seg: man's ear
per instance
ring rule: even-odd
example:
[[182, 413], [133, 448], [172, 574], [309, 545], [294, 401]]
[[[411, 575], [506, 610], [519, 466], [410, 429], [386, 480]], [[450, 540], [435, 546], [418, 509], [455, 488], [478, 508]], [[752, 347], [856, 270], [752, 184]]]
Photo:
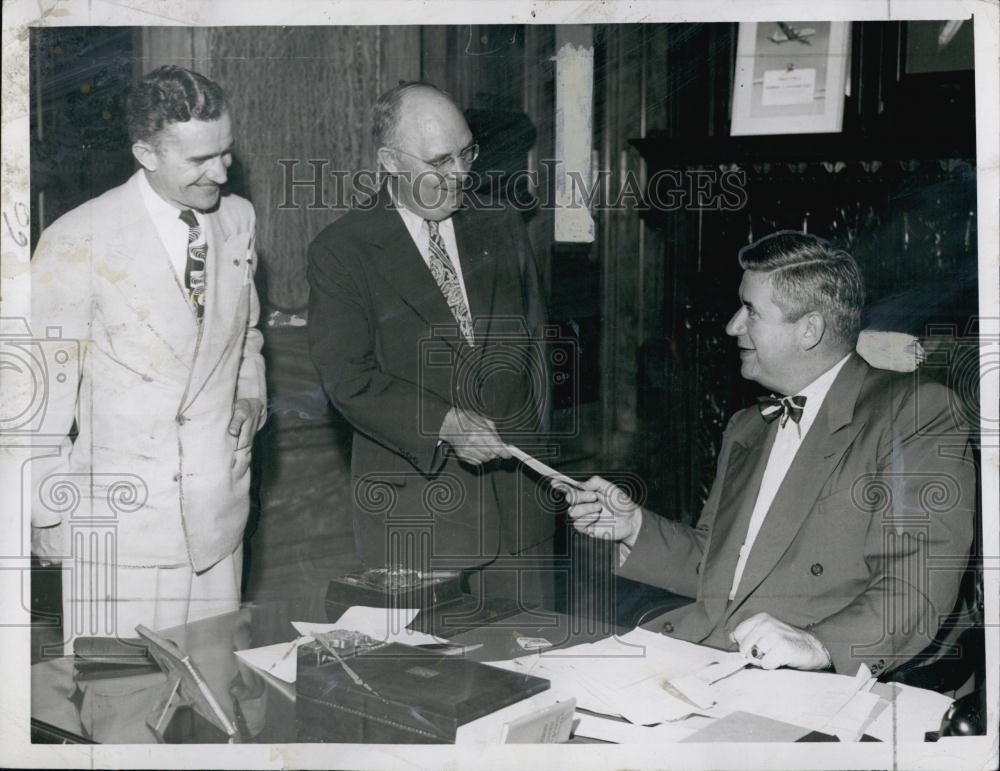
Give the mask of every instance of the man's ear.
[[156, 171], [159, 164], [159, 157], [154, 146], [143, 140], [135, 142], [132, 146], [132, 153], [141, 166], [148, 171]]
[[826, 324], [825, 320], [821, 314], [815, 311], [805, 314], [799, 321], [799, 335], [803, 350], [811, 350], [822, 341], [825, 333]]
[[382, 169], [390, 173], [396, 173], [398, 169], [395, 155], [390, 148], [384, 147], [378, 148], [377, 155], [378, 161]]

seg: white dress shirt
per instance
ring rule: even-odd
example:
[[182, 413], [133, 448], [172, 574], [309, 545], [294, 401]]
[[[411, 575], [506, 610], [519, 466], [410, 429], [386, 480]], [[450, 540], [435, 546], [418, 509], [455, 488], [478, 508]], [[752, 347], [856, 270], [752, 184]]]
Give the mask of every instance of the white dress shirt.
[[[423, 259], [430, 270], [430, 234], [426, 220], [397, 203], [396, 207], [412, 239]], [[449, 257], [454, 267], [456, 274], [467, 308], [471, 309], [463, 276], [461, 263], [455, 233], [453, 219], [450, 217], [438, 223], [438, 232], [444, 244]]]
[[[153, 190], [144, 171], [139, 171], [139, 185], [143, 203], [154, 224], [176, 274], [180, 285], [183, 287], [186, 266], [189, 228], [180, 218], [181, 209], [161, 197]], [[192, 208], [196, 219], [204, 230], [205, 224], [204, 215]]]
[[770, 507], [804, 439], [811, 427], [835, 378], [849, 358], [849, 354], [803, 389], [792, 396], [804, 396], [806, 400], [801, 418], [797, 424], [790, 419], [784, 421], [784, 426], [779, 424], [776, 437], [767, 461], [755, 505], [751, 515], [747, 535], [741, 548], [729, 595], [730, 600], [734, 599], [750, 552]]

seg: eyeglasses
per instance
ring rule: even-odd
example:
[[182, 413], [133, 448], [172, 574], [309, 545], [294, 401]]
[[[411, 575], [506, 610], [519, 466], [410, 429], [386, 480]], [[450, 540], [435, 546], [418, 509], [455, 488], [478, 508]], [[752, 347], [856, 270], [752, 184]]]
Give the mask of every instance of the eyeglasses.
[[477, 158], [479, 154], [479, 147], [478, 143], [472, 143], [455, 154], [431, 161], [429, 161], [396, 148], [391, 147], [387, 148], [401, 154], [414, 159], [431, 168], [438, 172], [442, 172], [449, 167], [456, 165], [460, 160], [464, 166], [469, 167]]

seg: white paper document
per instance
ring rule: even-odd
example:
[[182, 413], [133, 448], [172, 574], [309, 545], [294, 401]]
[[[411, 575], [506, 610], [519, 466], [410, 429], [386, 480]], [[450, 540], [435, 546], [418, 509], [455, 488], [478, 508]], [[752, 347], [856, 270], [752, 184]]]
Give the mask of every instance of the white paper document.
[[301, 637], [291, 641], [251, 649], [235, 651], [239, 658], [259, 670], [272, 675], [287, 683], [295, 683], [297, 671], [297, 649], [300, 645], [310, 641], [311, 637]]
[[713, 687], [717, 702], [708, 714], [720, 717], [735, 711], [748, 712], [817, 731], [828, 732], [827, 726], [861, 689], [856, 679], [828, 673], [782, 669], [767, 671], [755, 668], [748, 668], [718, 682]]
[[295, 683], [297, 670], [296, 664], [298, 647], [311, 641], [313, 635], [335, 630], [346, 630], [358, 632], [387, 643], [399, 643], [416, 646], [434, 644], [448, 644], [448, 642], [428, 634], [407, 629], [406, 625], [412, 622], [418, 613], [419, 609], [390, 609], [361, 606], [354, 606], [344, 613], [336, 623], [321, 623], [292, 621], [292, 625], [301, 636], [294, 640], [235, 652], [238, 657], [259, 670], [272, 675], [288, 683]]
[[584, 489], [579, 481], [574, 480], [550, 467], [541, 461], [533, 457], [527, 453], [512, 445], [507, 445], [507, 448], [514, 457], [526, 465], [541, 476], [548, 479], [555, 481], [576, 489]]
[[708, 718], [695, 716], [677, 723], [648, 726], [636, 725], [628, 722], [578, 712], [575, 714], [579, 721], [574, 729], [574, 735], [622, 744], [667, 743], [678, 742], [688, 737], [707, 724], [715, 721]]
[[701, 711], [700, 706], [679, 691], [672, 681], [697, 672], [726, 655], [721, 652], [637, 628], [621, 637], [610, 637], [597, 642], [523, 656], [508, 662], [494, 662], [495, 666], [524, 672], [549, 679], [553, 689], [576, 696], [578, 707], [601, 714], [621, 716], [633, 724], [644, 725], [673, 721]]
[[701, 708], [709, 708], [717, 702], [717, 691], [712, 685], [746, 668], [749, 662], [742, 653], [736, 652], [723, 653], [719, 651], [719, 660], [711, 663], [693, 673], [672, 680], [673, 686], [689, 700]]

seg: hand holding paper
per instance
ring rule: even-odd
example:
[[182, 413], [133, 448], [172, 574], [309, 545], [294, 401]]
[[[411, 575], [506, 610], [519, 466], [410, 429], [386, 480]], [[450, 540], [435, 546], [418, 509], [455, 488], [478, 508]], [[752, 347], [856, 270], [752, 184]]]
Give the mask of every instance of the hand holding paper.
[[585, 489], [581, 483], [568, 477], [552, 468], [513, 445], [506, 445], [510, 455], [523, 463], [544, 478], [548, 478], [555, 489], [563, 490], [567, 487], [581, 490]]
[[439, 433], [440, 439], [450, 445], [461, 461], [473, 465], [479, 465], [495, 459], [509, 457], [508, 447], [499, 436], [493, 421], [481, 415], [453, 406], [446, 415]]
[[641, 509], [622, 488], [597, 476], [578, 484], [583, 489], [567, 489], [559, 484], [554, 485], [563, 491], [570, 506], [568, 513], [578, 531], [594, 537], [624, 542], [630, 549], [634, 544], [642, 522]]

